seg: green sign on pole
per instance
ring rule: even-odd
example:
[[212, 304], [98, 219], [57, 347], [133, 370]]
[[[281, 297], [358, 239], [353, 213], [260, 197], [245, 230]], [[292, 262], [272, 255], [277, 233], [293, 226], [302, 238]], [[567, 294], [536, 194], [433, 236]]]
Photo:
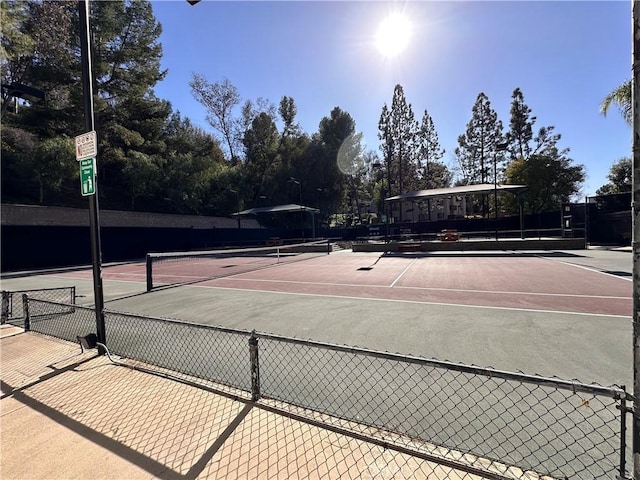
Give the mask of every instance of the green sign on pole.
[[82, 196], [89, 196], [95, 194], [95, 163], [94, 158], [87, 158], [89, 159], [84, 159], [79, 162], [80, 166], [80, 170], [81, 190]]

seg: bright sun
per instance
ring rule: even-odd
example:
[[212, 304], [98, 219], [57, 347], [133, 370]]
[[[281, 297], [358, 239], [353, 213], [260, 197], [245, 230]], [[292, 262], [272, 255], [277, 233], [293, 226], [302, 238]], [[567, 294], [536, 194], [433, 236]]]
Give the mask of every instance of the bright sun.
[[389, 58], [397, 56], [405, 49], [408, 44], [411, 31], [411, 26], [409, 21], [406, 16], [398, 13], [394, 13], [385, 18], [380, 25], [376, 37], [376, 44], [378, 49], [384, 56]]

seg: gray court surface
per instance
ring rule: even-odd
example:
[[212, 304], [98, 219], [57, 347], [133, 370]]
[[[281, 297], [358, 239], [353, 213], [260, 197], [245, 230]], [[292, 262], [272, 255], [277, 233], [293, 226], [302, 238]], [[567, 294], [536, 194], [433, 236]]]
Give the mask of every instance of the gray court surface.
[[[133, 282], [104, 280], [106, 309], [263, 332], [478, 365], [585, 382], [606, 385], [632, 385], [632, 332], [631, 317], [592, 315], [471, 306], [436, 304], [238, 290], [191, 285], [144, 293], [144, 284]], [[632, 260], [630, 252], [599, 249], [566, 252], [535, 252], [550, 259], [610, 273], [631, 282]], [[2, 279], [2, 289], [14, 290], [76, 285], [79, 295], [78, 304], [92, 304], [92, 283], [90, 279], [67, 279], [62, 272], [45, 275], [13, 276]], [[335, 255], [351, 255], [347, 250]]]

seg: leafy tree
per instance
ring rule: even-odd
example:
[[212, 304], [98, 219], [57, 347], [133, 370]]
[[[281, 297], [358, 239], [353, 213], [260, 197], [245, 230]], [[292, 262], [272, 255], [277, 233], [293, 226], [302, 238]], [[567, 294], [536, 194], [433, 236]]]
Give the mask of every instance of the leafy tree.
[[157, 190], [159, 179], [159, 166], [155, 163], [153, 158], [138, 151], [132, 151], [129, 155], [127, 162], [122, 171], [124, 180], [129, 190], [131, 201], [130, 206], [131, 210], [135, 210], [135, 201], [140, 197], [148, 195]]
[[417, 189], [417, 184], [418, 174], [414, 147], [417, 135], [417, 126], [411, 104], [407, 103], [402, 86], [397, 84], [394, 91], [390, 113], [391, 121], [391, 133], [395, 150], [393, 153], [392, 170], [392, 175], [396, 175], [398, 186], [400, 193]]
[[[572, 165], [572, 161], [565, 155], [556, 151], [549, 150], [547, 153], [531, 155], [527, 160], [520, 158], [511, 162], [505, 171], [505, 175], [509, 184], [518, 184], [527, 185], [528, 189], [522, 196], [525, 213], [537, 213], [559, 209], [564, 202], [568, 202], [574, 196], [578, 194], [585, 177], [584, 165]], [[515, 199], [510, 199], [511, 208], [516, 210]]]
[[[15, 182], [22, 176], [23, 187], [29, 184], [24, 180], [29, 180], [37, 185], [38, 197], [38, 203], [43, 204], [46, 193], [59, 191], [64, 182], [74, 178], [77, 174], [77, 163], [75, 159], [75, 145], [73, 139], [62, 136], [46, 139], [38, 142], [35, 135], [20, 129], [5, 127], [3, 131], [3, 151], [9, 154], [3, 160], [3, 176], [9, 172], [18, 174], [18, 178], [12, 177]], [[5, 166], [4, 161], [8, 161], [9, 165]]]
[[[468, 123], [465, 133], [458, 137], [458, 147], [454, 150], [464, 179], [459, 183], [466, 185], [473, 184], [484, 184], [492, 180], [497, 181], [502, 156], [498, 156], [498, 146], [504, 139], [502, 134], [503, 126], [496, 113], [493, 109], [487, 96], [480, 92], [472, 109], [472, 118]], [[484, 215], [488, 215], [487, 197], [481, 196], [481, 207]]]
[[251, 126], [252, 121], [261, 113], [266, 113], [272, 118], [276, 117], [276, 106], [268, 100], [260, 97], [254, 102], [251, 100], [246, 100], [241, 109], [241, 117], [239, 120], [241, 127], [237, 133], [240, 134], [240, 130], [245, 133]]
[[287, 96], [283, 96], [281, 99], [278, 111], [284, 125], [282, 133], [283, 138], [301, 134], [300, 126], [296, 123], [295, 118], [297, 114], [297, 109], [294, 98]]
[[[4, 54], [2, 61], [2, 83], [18, 82], [45, 91], [47, 101], [46, 107], [41, 102], [27, 103], [28, 108], [4, 122], [19, 125], [29, 125], [29, 130], [43, 137], [61, 133], [68, 133], [68, 125], [70, 114], [68, 102], [71, 97], [79, 68], [73, 49], [73, 27], [74, 11], [70, 3], [46, 1], [42, 2], [2, 2], [3, 26], [6, 18], [8, 22], [6, 34], [3, 30], [2, 42]], [[9, 91], [2, 89], [2, 115], [7, 114], [10, 103]]]
[[603, 100], [601, 104], [600, 111], [605, 116], [612, 105], [616, 105], [626, 122], [630, 125], [632, 125], [632, 89], [631, 80], [628, 80], [609, 93]]
[[32, 52], [35, 44], [34, 40], [25, 30], [25, 23], [28, 18], [29, 12], [25, 1], [21, 0], [7, 0], [0, 3], [0, 17], [2, 21], [2, 36], [0, 40], [0, 59], [3, 67], [2, 72], [3, 76], [6, 75], [12, 76], [17, 80], [19, 75], [14, 67], [13, 73], [9, 68], [8, 62], [18, 62], [23, 57], [29, 56]]
[[246, 160], [244, 170], [244, 179], [251, 193], [251, 201], [255, 204], [262, 193], [269, 178], [269, 174], [274, 172], [276, 168], [276, 163], [279, 146], [279, 133], [272, 117], [268, 114], [263, 112], [256, 116], [252, 122], [251, 127], [246, 132], [244, 137], [245, 153]]
[[[106, 2], [92, 2], [90, 11], [93, 46], [92, 66], [95, 78], [94, 107], [99, 146], [98, 163], [102, 187], [100, 191], [103, 205], [113, 208], [127, 208], [138, 203], [137, 199], [150, 196], [151, 186], [141, 187], [145, 185], [155, 185], [157, 172], [154, 166], [160, 167], [155, 156], [164, 150], [163, 128], [171, 112], [171, 107], [168, 102], [154, 97], [153, 88], [167, 73], [159, 68], [163, 49], [159, 41], [162, 29], [153, 14], [151, 2], [147, 0], [119, 0]], [[150, 177], [147, 182], [141, 178], [146, 172]], [[131, 202], [121, 203], [122, 199], [128, 197]], [[81, 98], [76, 98], [76, 105], [81, 105]], [[133, 188], [133, 174], [138, 186]]]
[[491, 177], [493, 162], [497, 144], [503, 140], [502, 131], [502, 122], [497, 119], [497, 114], [491, 107], [490, 102], [486, 95], [480, 92], [472, 109], [472, 117], [467, 125], [466, 132], [458, 137], [458, 146], [455, 150], [455, 154], [458, 160], [466, 184], [487, 183]]
[[149, 93], [151, 88], [166, 76], [166, 71], [159, 70], [162, 53], [162, 47], [158, 40], [163, 30], [153, 15], [151, 2], [147, 0], [112, 0], [108, 2], [96, 2], [92, 4], [91, 16], [94, 52], [92, 65], [98, 88], [98, 96], [107, 103], [111, 103], [116, 99], [144, 96]]
[[[381, 148], [383, 153], [387, 179], [388, 193], [391, 195], [408, 191], [417, 190], [419, 186], [418, 149], [418, 125], [415, 119], [411, 104], [408, 103], [405, 97], [403, 87], [398, 83], [394, 88], [391, 107], [383, 106], [378, 126], [379, 130], [379, 138], [382, 142]], [[402, 219], [402, 203], [399, 203], [400, 217]], [[391, 185], [397, 185], [396, 190]]]
[[[529, 187], [523, 198], [526, 212], [535, 213], [560, 208], [562, 203], [568, 201], [579, 192], [585, 177], [584, 165], [573, 165], [573, 161], [568, 157], [569, 149], [561, 149], [558, 145], [562, 136], [555, 132], [555, 126], [543, 126], [534, 134], [533, 127], [537, 118], [531, 115], [531, 110], [524, 102], [524, 98], [520, 89], [516, 88], [512, 95], [510, 130], [507, 136], [511, 160], [504, 173], [504, 178], [508, 184], [523, 184]], [[510, 196], [503, 199], [505, 209], [513, 214], [519, 210], [515, 199]]]
[[628, 192], [632, 191], [632, 175], [633, 171], [632, 166], [632, 162], [630, 157], [623, 157], [613, 164], [610, 168], [609, 174], [607, 176], [610, 182], [602, 186], [596, 191], [596, 195], [604, 195]]
[[[226, 161], [217, 140], [201, 129], [192, 125], [189, 119], [183, 118], [177, 113], [172, 115], [162, 130], [166, 145], [166, 150], [154, 157], [159, 167], [159, 184], [157, 202], [166, 205], [173, 213], [220, 213], [219, 205], [211, 194], [216, 192], [214, 183], [214, 179], [225, 174]], [[234, 176], [234, 183], [228, 183], [229, 177], [225, 177], [225, 186], [238, 186]]]
[[[392, 133], [391, 116], [389, 110], [385, 102], [383, 106], [378, 125], [378, 137], [381, 141], [380, 149], [383, 155], [383, 165], [380, 170], [382, 175], [381, 182], [381, 194], [383, 198], [387, 196], [393, 195], [391, 187], [391, 163], [393, 158], [394, 148], [394, 139]], [[386, 189], [385, 186], [385, 175], [386, 177]]]
[[[307, 134], [300, 132], [285, 136], [281, 135], [279, 140], [278, 159], [272, 179], [264, 190], [263, 195], [270, 199], [272, 203], [281, 201], [286, 202], [290, 200], [287, 192], [291, 186], [289, 182], [291, 177], [309, 180], [304, 182], [308, 184], [309, 190], [304, 192], [306, 202], [313, 205], [318, 204], [319, 197], [312, 189], [322, 188], [319, 185], [320, 179], [309, 176], [309, 168], [313, 168], [317, 160], [310, 152], [312, 141]], [[322, 155], [322, 149], [316, 144], [312, 149]]]
[[338, 156], [337, 160], [340, 171], [345, 175], [346, 185], [345, 211], [350, 212], [350, 217], [352, 218], [360, 216], [363, 197], [363, 185], [367, 170], [364, 148], [362, 144], [363, 133], [357, 133], [351, 135], [345, 139], [338, 152]]
[[212, 127], [221, 134], [226, 145], [231, 162], [234, 163], [238, 161], [237, 153], [239, 149], [238, 140], [240, 137], [239, 131], [240, 125], [239, 119], [235, 117], [233, 111], [240, 102], [240, 95], [236, 87], [226, 78], [219, 82], [211, 83], [202, 75], [194, 73], [190, 85], [193, 94], [197, 101], [204, 105], [208, 112], [207, 116], [207, 120]]
[[441, 148], [437, 132], [431, 116], [425, 109], [417, 136], [418, 152], [421, 163], [421, 170], [419, 187], [422, 189], [428, 189], [441, 188], [449, 186], [450, 179], [447, 175], [443, 175], [444, 171], [448, 171], [447, 167], [440, 162], [446, 150]]
[[344, 201], [346, 177], [341, 171], [338, 165], [338, 154], [343, 144], [350, 136], [355, 134], [355, 122], [350, 114], [336, 106], [328, 116], [322, 118], [319, 124], [318, 132], [314, 134], [309, 145], [304, 154], [293, 166], [294, 176], [303, 180], [303, 202], [305, 198], [310, 203], [316, 201], [316, 193], [321, 189], [326, 211], [338, 212]]
[[510, 112], [510, 129], [507, 136], [512, 159], [523, 158], [528, 158], [531, 153], [531, 142], [533, 138], [533, 126], [537, 118], [531, 116], [531, 109], [524, 103], [524, 96], [519, 87], [513, 91]]

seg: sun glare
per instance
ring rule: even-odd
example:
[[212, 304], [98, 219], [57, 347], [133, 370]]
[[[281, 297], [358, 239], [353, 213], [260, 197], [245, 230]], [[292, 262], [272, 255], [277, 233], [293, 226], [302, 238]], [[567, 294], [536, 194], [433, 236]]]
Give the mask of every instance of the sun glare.
[[376, 46], [383, 56], [390, 58], [398, 55], [407, 47], [411, 32], [411, 25], [407, 17], [398, 13], [394, 13], [385, 18], [380, 25], [376, 37]]

